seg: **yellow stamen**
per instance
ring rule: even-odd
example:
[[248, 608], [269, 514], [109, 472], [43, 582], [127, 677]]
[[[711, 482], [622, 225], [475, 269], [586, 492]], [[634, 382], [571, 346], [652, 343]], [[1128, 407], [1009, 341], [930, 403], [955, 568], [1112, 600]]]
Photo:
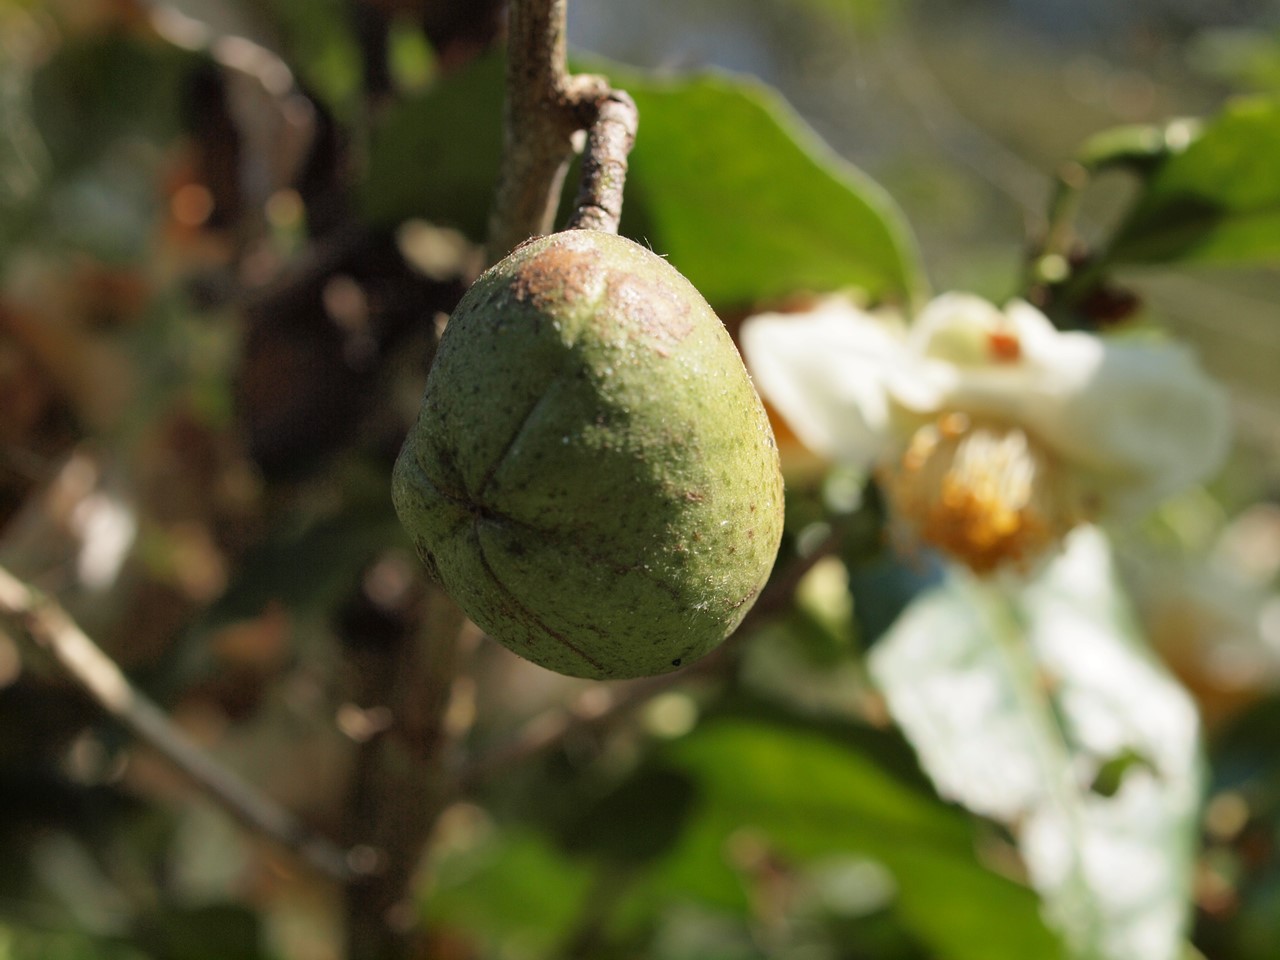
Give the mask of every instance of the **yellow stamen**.
[[964, 414], [950, 413], [917, 430], [896, 466], [883, 474], [884, 486], [898, 514], [910, 524], [918, 537], [961, 560], [977, 573], [988, 573], [1008, 564], [1024, 567], [1056, 546], [1071, 529], [1087, 517], [1087, 501], [1060, 462], [1020, 428], [988, 423], [973, 423]]

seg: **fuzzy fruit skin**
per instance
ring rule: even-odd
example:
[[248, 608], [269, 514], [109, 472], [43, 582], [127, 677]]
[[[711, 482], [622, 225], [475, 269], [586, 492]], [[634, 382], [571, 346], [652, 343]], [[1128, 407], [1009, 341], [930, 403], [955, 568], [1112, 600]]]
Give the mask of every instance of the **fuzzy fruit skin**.
[[551, 670], [578, 677], [616, 679], [659, 674], [690, 663], [718, 645], [743, 619], [770, 573], [781, 535], [783, 494], [777, 449], [766, 414], [727, 331], [694, 287], [663, 259], [629, 240], [599, 231], [571, 230], [528, 241], [480, 277], [457, 306], [442, 338], [418, 418], [400, 453], [392, 479], [395, 506], [424, 563], [476, 623], [515, 652]]

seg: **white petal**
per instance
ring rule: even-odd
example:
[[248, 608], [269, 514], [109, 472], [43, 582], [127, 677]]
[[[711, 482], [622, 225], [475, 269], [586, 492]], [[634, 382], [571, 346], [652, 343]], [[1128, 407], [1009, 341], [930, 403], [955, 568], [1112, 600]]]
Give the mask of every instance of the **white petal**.
[[828, 299], [811, 312], [800, 314], [761, 314], [744, 321], [740, 336], [743, 351], [758, 388], [807, 447], [833, 460], [867, 466], [886, 447], [889, 403], [884, 386], [885, 377], [910, 362], [902, 340], [886, 323], [840, 299]]
[[[890, 391], [901, 404], [923, 414], [945, 409], [1001, 419], [1009, 423], [1025, 423], [1028, 407], [1075, 391], [1081, 377], [1077, 371], [1093, 362], [1090, 356], [1064, 355], [1063, 336], [1038, 309], [1017, 301], [1006, 314], [977, 296], [953, 292], [936, 297], [923, 311], [912, 328], [910, 346], [923, 357], [915, 367], [904, 372], [916, 376], [915, 384], [896, 378], [890, 381]], [[1014, 352], [1005, 358], [993, 355], [993, 335], [1002, 334], [1008, 339]], [[1082, 341], [1076, 347], [1089, 347], [1089, 341]], [[922, 388], [918, 380], [928, 381], [927, 389]]]
[[[1115, 513], [1132, 513], [1149, 507], [1159, 500], [1206, 478], [1218, 470], [1227, 455], [1230, 437], [1229, 405], [1225, 391], [1201, 371], [1191, 352], [1176, 344], [1133, 341], [1105, 341], [1088, 373], [1065, 403], [1044, 406], [1031, 413], [1032, 424], [1050, 444], [1103, 479], [1110, 488], [1109, 501]], [[1089, 336], [1085, 334], [1063, 334], [1062, 341]]]
[[990, 334], [1007, 329], [1006, 317], [989, 302], [973, 294], [950, 292], [938, 296], [927, 305], [912, 324], [909, 344], [912, 350], [921, 356], [948, 362], [963, 367], [986, 364], [989, 360], [988, 342]]
[[1022, 358], [1015, 364], [960, 371], [942, 403], [949, 408], [998, 417], [1026, 427], [1066, 461], [1094, 480], [1113, 514], [1134, 513], [1213, 474], [1226, 456], [1229, 440], [1229, 409], [1224, 391], [1201, 371], [1190, 352], [1178, 345], [1160, 342], [1109, 340], [1086, 333], [1054, 333], [1048, 336], [1032, 335], [1021, 339]]
[[1004, 315], [1007, 321], [1009, 331], [1017, 337], [1024, 357], [1046, 359], [1050, 356], [1062, 334], [1042, 312], [1027, 302], [1020, 300], [1013, 300], [1006, 305]]
[[[920, 361], [887, 381], [890, 392], [901, 405], [918, 413], [927, 414], [949, 409], [1017, 422], [1026, 397], [1038, 388], [1044, 389], [1042, 364], [1036, 362], [1037, 357], [1047, 358], [1051, 368], [1061, 336], [1044, 315], [1026, 303], [1006, 314], [978, 296], [953, 292], [936, 297], [921, 313], [911, 328], [909, 345]], [[993, 338], [1004, 334], [1016, 351], [1007, 358], [993, 355]]]
[[[996, 418], [1025, 427], [1095, 484], [1111, 514], [1135, 513], [1215, 472], [1225, 458], [1229, 441], [1229, 409], [1224, 391], [1201, 371], [1191, 353], [1178, 345], [1161, 342], [1110, 339], [1090, 334], [1057, 331], [1043, 314], [1025, 302], [1013, 301], [1002, 315], [982, 300], [960, 293], [937, 298], [919, 318], [924, 327], [913, 331], [913, 343], [936, 358], [923, 366], [932, 388], [931, 409], [943, 408]], [[976, 363], [972, 358], [985, 348], [984, 337], [997, 331], [1016, 339], [1017, 355], [1005, 362]], [[909, 406], [894, 382], [890, 386], [896, 397]]]

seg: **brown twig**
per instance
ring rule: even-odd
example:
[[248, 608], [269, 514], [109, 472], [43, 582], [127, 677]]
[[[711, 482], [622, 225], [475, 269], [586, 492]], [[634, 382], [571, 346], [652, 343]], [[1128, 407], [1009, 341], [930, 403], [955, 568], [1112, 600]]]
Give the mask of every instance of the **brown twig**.
[[770, 581], [733, 635], [714, 651], [683, 670], [634, 681], [613, 688], [604, 700], [594, 691], [569, 708], [553, 710], [535, 717], [509, 742], [472, 761], [458, 777], [458, 790], [469, 791], [482, 785], [498, 774], [584, 734], [606, 730], [662, 693], [695, 679], [721, 676], [734, 662], [740, 643], [753, 629], [789, 608], [797, 585], [818, 561], [834, 552], [843, 541], [844, 531], [836, 529], [811, 552], [793, 562], [786, 570]]
[[[361, 749], [348, 809], [348, 836], [374, 868], [370, 875], [348, 887], [346, 904], [348, 957], [357, 960], [403, 956], [414, 952], [413, 909], [402, 909], [416, 868], [438, 815], [455, 796], [458, 779], [449, 775], [453, 757], [444, 720], [454, 679], [458, 642], [466, 624], [460, 609], [436, 588], [429, 590], [420, 641], [360, 663], [361, 701], [387, 708], [396, 725]], [[602, 77], [568, 75], [565, 64], [565, 0], [511, 0], [509, 14], [503, 160], [490, 221], [489, 260], [496, 261], [528, 237], [550, 230], [578, 131], [592, 126], [584, 192], [589, 206], [584, 216], [602, 229], [616, 229], [627, 152], [635, 135], [635, 108], [625, 95], [613, 96]]]
[[467, 624], [461, 610], [437, 587], [429, 585], [424, 602], [424, 616], [416, 638], [384, 653], [376, 653], [360, 662], [361, 697], [389, 710], [395, 724], [361, 746], [347, 810], [349, 841], [360, 849], [372, 868], [368, 875], [347, 888], [347, 960], [376, 960], [413, 954], [410, 948], [415, 932], [416, 911], [404, 900], [411, 890], [413, 876], [436, 820], [453, 796], [449, 768], [455, 761], [445, 720], [453, 685], [460, 638]]
[[613, 91], [599, 103], [597, 118], [589, 131], [583, 158], [580, 187], [575, 203], [576, 209], [566, 226], [571, 229], [591, 229], [617, 234], [622, 211], [624, 186], [627, 170], [627, 158], [634, 143], [638, 122], [638, 113], [633, 100], [624, 91]]
[[333, 879], [344, 882], [354, 877], [346, 852], [328, 840], [310, 831], [295, 817], [218, 762], [174, 726], [167, 714], [136, 689], [115, 663], [77, 625], [61, 607], [0, 567], [0, 613], [20, 626], [23, 632], [52, 655], [65, 672], [110, 716], [162, 756], [244, 826], [281, 844], [310, 866]]
[[[565, 17], [567, 0], [512, 0], [509, 9], [503, 158], [489, 226], [489, 261], [494, 263], [527, 238], [551, 231], [568, 165], [574, 153], [574, 135], [585, 128], [600, 127], [589, 140], [588, 150], [606, 151], [610, 156], [601, 158], [601, 184], [610, 194], [599, 203], [602, 211], [621, 207], [621, 179], [625, 174], [625, 156], [635, 132], [635, 109], [628, 96], [614, 97], [605, 78], [592, 75], [570, 75], [566, 69]], [[624, 146], [619, 170], [617, 150]]]

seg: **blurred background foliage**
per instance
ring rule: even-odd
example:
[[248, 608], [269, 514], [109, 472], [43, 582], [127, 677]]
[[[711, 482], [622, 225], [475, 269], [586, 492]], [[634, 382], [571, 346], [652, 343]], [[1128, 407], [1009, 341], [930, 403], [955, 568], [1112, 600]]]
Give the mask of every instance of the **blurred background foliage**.
[[[493, 0], [0, 0], [0, 564], [55, 596], [188, 735], [367, 865], [388, 858], [415, 878], [389, 920], [424, 923], [416, 957], [875, 960], [1205, 956], [1214, 960], [1275, 960], [1280, 947], [1280, 338], [1280, 10], [1263, 0], [722, 0], [570, 2], [570, 37], [583, 67], [606, 72], [634, 95], [642, 116], [622, 229], [672, 259], [733, 327], [748, 311], [852, 287], [869, 301], [910, 307], [934, 289], [1033, 295], [1063, 325], [1105, 327], [1136, 312], [1189, 340], [1231, 391], [1238, 438], [1226, 473], [1078, 560], [1112, 659], [1062, 683], [1134, 733], [1122, 752], [1095, 756], [1031, 661], [1016, 632], [993, 648], [1005, 619], [930, 561], [886, 555], [878, 499], [861, 476], [825, 469], [783, 432], [789, 520], [778, 571], [840, 541], [738, 647], [729, 671], [691, 676], [617, 714], [606, 709], [630, 689], [551, 676], [466, 630], [444, 724], [456, 794], [420, 826], [387, 845], [367, 813], [371, 748], [399, 729], [415, 693], [392, 692], [402, 650], [429, 629], [431, 597], [390, 508], [386, 482], [445, 318], [477, 270], [500, 143], [501, 4]], [[0, 638], [0, 959], [343, 957], [343, 892], [225, 815], [109, 722], [15, 632]], [[1158, 857], [1150, 901], [1134, 903], [1085, 874], [1032, 891], [1026, 821], [1067, 810], [1080, 845], [1109, 828]], [[1079, 211], [1058, 273], [1037, 259], [1057, 181]], [[1144, 776], [1168, 787], [1158, 823], [1097, 819]], [[1067, 565], [1016, 612], [1020, 623], [1072, 616]], [[1043, 771], [1090, 770], [1089, 781], [1014, 797], [1022, 748]], [[958, 711], [960, 678], [977, 663], [1007, 697], [988, 713]], [[1182, 723], [1183, 695], [1166, 667], [1193, 697], [1205, 735]], [[1173, 936], [1172, 953], [1134, 933], [1146, 923]], [[923, 684], [925, 711], [899, 708]]]

